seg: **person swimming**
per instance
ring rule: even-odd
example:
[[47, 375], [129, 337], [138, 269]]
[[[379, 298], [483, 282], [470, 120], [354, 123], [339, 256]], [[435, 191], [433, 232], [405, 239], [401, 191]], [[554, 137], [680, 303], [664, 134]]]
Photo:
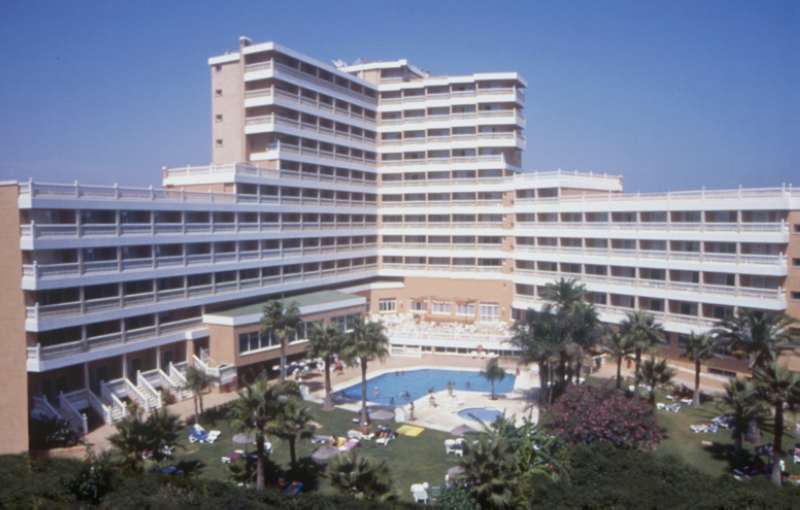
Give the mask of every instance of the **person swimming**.
[[471, 389], [471, 385], [470, 381], [466, 381], [466, 384], [465, 385], [467, 390]]

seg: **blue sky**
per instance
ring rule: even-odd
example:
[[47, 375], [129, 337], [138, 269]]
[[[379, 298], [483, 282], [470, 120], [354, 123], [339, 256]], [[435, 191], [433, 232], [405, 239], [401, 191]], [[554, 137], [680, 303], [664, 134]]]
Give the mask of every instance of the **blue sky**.
[[234, 1], [36, 1], [4, 0], [0, 18], [0, 114], [0, 179], [79, 180], [86, 183], [159, 184], [161, 165], [205, 164], [210, 158], [210, 100], [207, 58], [236, 48], [238, 36], [246, 35], [258, 42], [273, 40], [323, 60], [386, 59], [405, 58], [436, 74], [517, 70], [528, 80], [526, 169], [581, 169], [624, 174], [627, 191], [655, 191], [706, 187], [775, 186], [800, 180], [800, 1], [609, 1], [595, 2], [414, 1], [326, 2]]

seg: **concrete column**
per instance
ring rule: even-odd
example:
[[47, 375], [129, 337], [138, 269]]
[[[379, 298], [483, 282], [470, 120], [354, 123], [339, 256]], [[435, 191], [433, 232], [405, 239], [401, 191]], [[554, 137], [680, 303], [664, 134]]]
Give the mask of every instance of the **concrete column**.
[[161, 351], [160, 346], [156, 346], [156, 367], [157, 369], [161, 369]]
[[83, 376], [84, 388], [89, 390], [90, 386], [90, 380], [89, 363], [87, 362], [83, 364]]
[[122, 375], [123, 379], [128, 377], [128, 365], [127, 354], [123, 352], [122, 357]]

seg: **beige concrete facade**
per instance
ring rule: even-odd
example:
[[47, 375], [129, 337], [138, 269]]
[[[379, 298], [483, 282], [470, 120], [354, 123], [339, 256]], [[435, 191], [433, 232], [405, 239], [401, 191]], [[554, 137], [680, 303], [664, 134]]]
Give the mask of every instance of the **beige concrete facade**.
[[227, 164], [247, 160], [245, 152], [245, 138], [242, 134], [244, 129], [244, 111], [242, 107], [244, 96], [243, 68], [241, 60], [233, 62], [212, 65], [210, 69], [211, 74], [212, 130], [212, 163], [217, 164]]
[[26, 362], [25, 306], [23, 293], [18, 284], [22, 270], [22, 258], [19, 246], [20, 218], [17, 204], [18, 186], [14, 184], [0, 185], [0, 277], [4, 283], [0, 288], [0, 323], [2, 350], [0, 358], [0, 435], [0, 453], [17, 453], [28, 449], [28, 396]]
[[[456, 304], [476, 304], [483, 303], [500, 305], [501, 320], [511, 320], [511, 304], [513, 300], [513, 283], [506, 281], [451, 279], [446, 278], [432, 278], [410, 277], [403, 279], [403, 288], [379, 289], [370, 291], [370, 314], [380, 313], [379, 306], [380, 299], [396, 299], [397, 313], [411, 313], [413, 301], [425, 301], [425, 312], [419, 315], [425, 320], [444, 321], [469, 321], [464, 317], [456, 317], [455, 308], [449, 316], [445, 316], [431, 313], [431, 301], [438, 301]], [[478, 319], [479, 310], [476, 305], [474, 321]]]

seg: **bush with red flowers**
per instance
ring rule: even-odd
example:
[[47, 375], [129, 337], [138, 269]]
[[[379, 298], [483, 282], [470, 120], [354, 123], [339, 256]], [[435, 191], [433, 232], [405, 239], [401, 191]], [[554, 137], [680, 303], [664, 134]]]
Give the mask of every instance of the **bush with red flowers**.
[[630, 396], [623, 391], [612, 388], [603, 388], [586, 385], [574, 385], [569, 387], [550, 409], [548, 424], [549, 430], [566, 441], [575, 444], [591, 444], [597, 442], [607, 442], [622, 448], [652, 448], [663, 438], [652, 405], [638, 396]]

